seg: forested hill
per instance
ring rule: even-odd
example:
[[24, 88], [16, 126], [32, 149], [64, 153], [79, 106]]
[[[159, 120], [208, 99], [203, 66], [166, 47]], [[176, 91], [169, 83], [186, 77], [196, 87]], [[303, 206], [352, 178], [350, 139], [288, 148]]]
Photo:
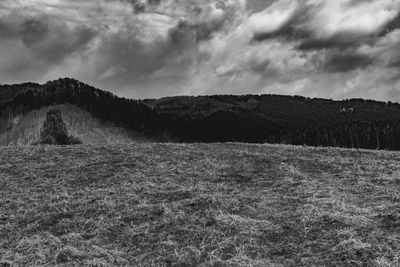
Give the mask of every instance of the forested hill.
[[223, 142], [227, 141], [250, 142], [263, 142], [321, 146], [332, 146], [400, 150], [400, 104], [396, 103], [357, 99], [338, 101], [323, 99], [313, 99], [296, 96], [262, 95], [246, 95], [242, 96], [224, 95], [189, 97], [169, 97], [160, 99], [134, 100], [117, 97], [110, 93], [72, 79], [65, 78], [50, 82], [43, 85], [28, 83], [17, 85], [0, 86], [0, 110], [1, 114], [0, 133], [15, 114], [23, 114], [41, 107], [55, 104], [68, 103], [85, 109], [100, 120], [131, 130], [138, 131], [162, 141], [207, 142]]
[[117, 97], [109, 92], [97, 89], [89, 85], [73, 79], [66, 78], [48, 82], [43, 85], [39, 85], [28, 83], [17, 85], [10, 85], [0, 86], [0, 122], [0, 133], [12, 120], [15, 115], [26, 114], [31, 111], [46, 106], [68, 103], [83, 108], [102, 121], [112, 123], [130, 130], [136, 130], [151, 135], [158, 133], [157, 122], [157, 117], [154, 111], [140, 101]]

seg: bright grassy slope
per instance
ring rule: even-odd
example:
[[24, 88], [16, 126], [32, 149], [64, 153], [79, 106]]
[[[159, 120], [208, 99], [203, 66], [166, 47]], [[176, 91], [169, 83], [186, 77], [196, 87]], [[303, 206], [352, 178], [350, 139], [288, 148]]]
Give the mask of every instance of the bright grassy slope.
[[20, 146], [29, 145], [38, 142], [40, 138], [40, 133], [44, 121], [45, 121], [47, 112], [53, 109], [61, 110], [63, 120], [65, 123], [69, 134], [80, 140], [84, 144], [124, 144], [134, 142], [145, 142], [151, 140], [140, 133], [129, 131], [120, 127], [115, 126], [109, 123], [103, 123], [97, 119], [88, 112], [76, 106], [69, 104], [58, 104], [31, 111], [27, 114], [23, 115], [16, 115], [14, 118], [14, 124], [12, 128], [0, 133], [0, 146]]
[[95, 146], [0, 148], [0, 262], [17, 266], [69, 264], [99, 266], [352, 266], [389, 266], [397, 262], [400, 252], [400, 154], [393, 152], [363, 151], [323, 148], [307, 148], [288, 146], [233, 144], [140, 144], [125, 146]]

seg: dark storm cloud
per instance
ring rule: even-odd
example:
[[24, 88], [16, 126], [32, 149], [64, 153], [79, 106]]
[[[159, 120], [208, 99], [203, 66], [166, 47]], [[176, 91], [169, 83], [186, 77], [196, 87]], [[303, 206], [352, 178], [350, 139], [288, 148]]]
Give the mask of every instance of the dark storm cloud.
[[276, 31], [271, 33], [267, 33], [259, 32], [254, 34], [251, 41], [254, 42], [260, 42], [265, 41], [270, 39], [279, 38], [283, 37], [289, 40], [306, 38], [309, 34], [308, 32], [299, 30], [295, 28], [292, 24], [288, 24]]
[[96, 31], [83, 25], [70, 26], [67, 22], [53, 17], [41, 12], [30, 13], [25, 10], [13, 10], [7, 14], [0, 17], [0, 50], [7, 53], [2, 52], [0, 64], [0, 80], [11, 82], [15, 81], [19, 82], [29, 80], [36, 80], [45, 73], [65, 60], [70, 58], [72, 54], [76, 54], [84, 50], [90, 42], [96, 35]]
[[144, 1], [134, 0], [130, 0], [130, 1], [133, 6], [134, 12], [136, 13], [140, 13], [145, 12], [148, 7], [153, 8], [156, 6], [158, 6], [160, 4], [161, 0], [150, 0]]
[[96, 36], [96, 32], [92, 29], [83, 26], [79, 26], [71, 28], [64, 23], [50, 18], [44, 15], [36, 17], [27, 18], [20, 22], [18, 27], [16, 39], [21, 39], [26, 48], [28, 48], [36, 59], [46, 61], [50, 63], [57, 63], [67, 57], [72, 53], [77, 52], [83, 48]]
[[156, 6], [160, 4], [161, 0], [149, 0], [147, 1], [149, 5], [155, 5]]
[[374, 42], [375, 38], [367, 36], [355, 36], [355, 34], [349, 33], [342, 33], [338, 34], [328, 37], [330, 38], [323, 38], [319, 39], [314, 37], [306, 38], [300, 40], [300, 44], [296, 46], [296, 49], [304, 51], [311, 50], [335, 49], [346, 50], [346, 49], [355, 48], [363, 44], [370, 44]]
[[251, 1], [247, 1], [247, 7], [251, 12], [255, 13], [260, 12], [264, 10], [273, 4], [277, 0], [253, 0]]
[[47, 37], [45, 36], [49, 34], [49, 29], [48, 25], [39, 19], [33, 18], [32, 19], [28, 19], [23, 22], [21, 26], [21, 33], [23, 42], [28, 46], [33, 45], [41, 40], [45, 39]]
[[381, 31], [379, 35], [382, 36], [383, 36], [397, 29], [400, 29], [400, 11], [397, 16], [393, 19], [387, 23], [387, 24]]
[[374, 2], [374, 0], [349, 0], [349, 2], [348, 0], [346, 4], [348, 8], [349, 7], [356, 7], [356, 6], [361, 4], [370, 3]]
[[298, 39], [308, 38], [311, 34], [308, 30], [303, 28], [302, 25], [308, 20], [315, 5], [311, 4], [307, 5], [306, 4], [302, 4], [297, 7], [295, 11], [291, 14], [290, 18], [281, 25], [276, 30], [268, 32], [258, 31], [253, 34], [252, 41], [257, 42], [265, 41], [269, 39], [278, 38], [285, 38], [289, 40]]
[[331, 55], [328, 60], [324, 63], [323, 69], [327, 72], [346, 72], [351, 71], [357, 69], [364, 68], [373, 63], [373, 59], [370, 57], [371, 56], [352, 53], [348, 53], [344, 54], [339, 54]]
[[188, 39], [194, 39], [198, 42], [212, 38], [212, 34], [219, 31], [222, 27], [224, 22], [223, 20], [204, 22], [197, 22], [193, 23], [183, 20], [181, 20], [176, 26], [169, 31], [170, 40], [174, 43], [178, 44], [182, 42], [187, 42]]

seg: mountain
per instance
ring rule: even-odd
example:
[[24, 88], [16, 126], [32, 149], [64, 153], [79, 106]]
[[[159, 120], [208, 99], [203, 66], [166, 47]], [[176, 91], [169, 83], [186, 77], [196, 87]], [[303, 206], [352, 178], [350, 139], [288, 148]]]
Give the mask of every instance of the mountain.
[[[6, 133], [12, 136], [16, 118], [24, 118], [32, 112], [60, 105], [66, 105], [72, 110], [80, 110], [78, 117], [91, 117], [95, 124], [108, 125], [118, 132], [120, 137], [110, 136], [107, 142], [120, 139], [120, 142], [149, 140], [191, 142], [228, 142], [226, 141], [261, 143], [265, 142], [301, 145], [350, 147], [356, 148], [400, 150], [400, 104], [396, 103], [357, 99], [338, 101], [316, 98], [312, 99], [298, 96], [260, 95], [250, 95], [180, 96], [157, 99], [135, 100], [117, 97], [109, 92], [97, 89], [89, 85], [73, 79], [65, 78], [39, 85], [34, 83], [0, 86], [0, 135]], [[81, 134], [94, 129], [87, 124], [85, 129], [79, 128]], [[97, 143], [104, 142], [102, 138], [95, 137]], [[70, 111], [65, 110], [62, 116], [69, 116]], [[27, 132], [31, 132], [25, 126], [21, 126]], [[90, 138], [85, 138], [87, 143], [91, 143]], [[131, 133], [125, 135], [123, 131]]]

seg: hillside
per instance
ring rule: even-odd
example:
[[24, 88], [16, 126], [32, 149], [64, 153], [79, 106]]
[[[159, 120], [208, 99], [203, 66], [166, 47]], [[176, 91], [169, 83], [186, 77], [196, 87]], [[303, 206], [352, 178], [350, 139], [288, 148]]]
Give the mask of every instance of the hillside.
[[87, 265], [96, 266], [336, 266], [394, 266], [399, 263], [400, 240], [399, 196], [400, 184], [400, 154], [393, 152], [316, 148], [273, 145], [227, 144], [142, 144], [107, 146], [44, 146], [13, 148], [1, 148], [0, 154], [0, 266], [29, 266], [36, 265], [59, 266]]
[[12, 146], [30, 145], [38, 142], [43, 123], [49, 110], [56, 109], [61, 111], [63, 120], [66, 124], [69, 134], [77, 138], [84, 144], [116, 144], [148, 141], [149, 139], [142, 134], [133, 132], [123, 128], [112, 125], [114, 124], [102, 122], [85, 110], [70, 104], [56, 104], [31, 111], [26, 114], [15, 114], [7, 120], [3, 119], [0, 125], [6, 125], [5, 129], [0, 131], [0, 145], [14, 145]]
[[[0, 86], [0, 97], [3, 101], [0, 106], [0, 133], [9, 128], [9, 122], [19, 116], [24, 116], [33, 111], [46, 107], [62, 104], [69, 104], [77, 107], [91, 114], [92, 117], [105, 124], [121, 128], [125, 131], [137, 133], [140, 132], [142, 136], [152, 137], [156, 134], [157, 125], [153, 111], [139, 101], [119, 98], [109, 92], [100, 90], [76, 80], [66, 78], [48, 82], [42, 85], [36, 86], [31, 86], [27, 89], [26, 84], [18, 85], [8, 85]], [[85, 116], [81, 119], [85, 120]]]
[[[100, 121], [134, 132], [138, 132], [154, 140], [163, 141], [196, 142], [223, 142], [276, 143], [302, 145], [376, 149], [400, 150], [400, 104], [390, 102], [386, 103], [371, 100], [355, 99], [339, 101], [295, 96], [263, 95], [245, 95], [241, 96], [223, 95], [190, 97], [190, 96], [170, 97], [159, 99], [136, 100], [117, 97], [109, 92], [97, 89], [91, 86], [73, 79], [66, 78], [48, 82], [42, 85], [30, 83], [15, 85], [0, 86], [0, 117], [5, 121], [19, 114], [25, 115], [34, 110], [58, 104], [71, 104], [84, 110]], [[6, 126], [0, 121], [0, 132], [4, 132]]]
[[371, 100], [355, 99], [339, 101], [324, 99], [314, 99], [297, 96], [263, 95], [245, 95], [241, 96], [227, 95], [217, 95], [215, 96], [183, 97], [173, 97], [156, 100], [144, 100], [147, 104], [156, 110], [159, 115], [169, 122], [166, 127], [173, 136], [179, 136], [181, 140], [190, 142], [199, 141], [212, 142], [239, 141], [259, 143], [263, 142], [319, 146], [333, 146], [353, 148], [385, 149], [400, 150], [400, 104], [390, 102], [386, 103]]

